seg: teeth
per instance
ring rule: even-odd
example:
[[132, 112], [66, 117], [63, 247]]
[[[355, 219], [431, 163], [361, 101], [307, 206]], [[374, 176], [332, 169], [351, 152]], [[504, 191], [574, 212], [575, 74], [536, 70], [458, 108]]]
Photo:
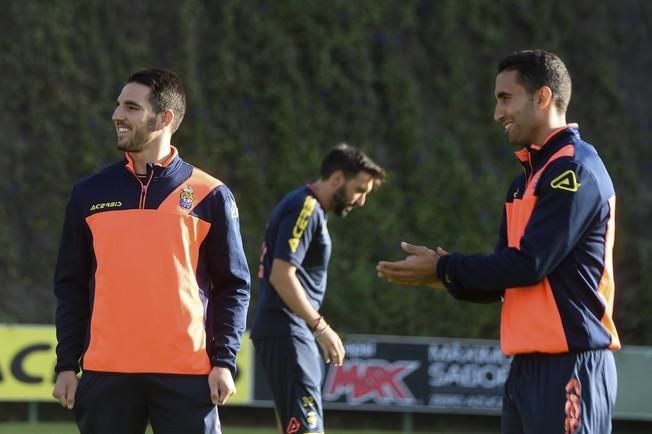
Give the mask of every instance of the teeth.
[[118, 133], [127, 133], [129, 129], [122, 127], [117, 129]]

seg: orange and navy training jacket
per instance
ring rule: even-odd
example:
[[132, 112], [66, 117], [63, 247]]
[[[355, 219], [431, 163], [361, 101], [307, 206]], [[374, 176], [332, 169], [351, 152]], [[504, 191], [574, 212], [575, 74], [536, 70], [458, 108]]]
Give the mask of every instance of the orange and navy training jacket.
[[133, 162], [127, 154], [123, 160], [74, 185], [67, 208], [55, 274], [54, 290], [57, 299], [56, 324], [58, 342], [56, 372], [82, 369], [91, 371], [131, 373], [207, 374], [213, 365], [235, 370], [235, 359], [244, 330], [250, 294], [250, 277], [240, 234], [238, 213], [232, 192], [221, 182], [182, 160], [173, 147], [173, 155], [162, 165], [148, 165], [146, 176], [140, 177], [135, 174]]
[[494, 253], [489, 255], [451, 254], [440, 259], [436, 272], [452, 295], [462, 300], [484, 302], [502, 300], [500, 346], [506, 354], [549, 353], [575, 352], [598, 349], [620, 349], [620, 342], [612, 318], [614, 294], [614, 282], [612, 257], [615, 222], [615, 191], [608, 172], [593, 146], [581, 140], [579, 133], [573, 125], [556, 130], [542, 146], [531, 145], [516, 153], [524, 168], [523, 174], [515, 179], [508, 191], [499, 237]]

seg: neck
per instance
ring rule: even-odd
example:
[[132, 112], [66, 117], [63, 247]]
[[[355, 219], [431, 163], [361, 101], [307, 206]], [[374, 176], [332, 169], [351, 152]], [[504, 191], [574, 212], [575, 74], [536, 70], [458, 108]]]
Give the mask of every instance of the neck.
[[172, 154], [171, 142], [169, 140], [163, 140], [151, 143], [149, 146], [145, 146], [141, 152], [130, 152], [129, 154], [134, 163], [134, 168], [137, 174], [145, 174], [147, 163], [160, 164], [164, 163]]
[[316, 196], [318, 200], [326, 212], [332, 211], [331, 200], [333, 193], [328, 185], [323, 179], [319, 179], [309, 185]]
[[541, 146], [545, 145], [546, 141], [550, 136], [554, 132], [559, 129], [567, 126], [565, 116], [556, 116], [550, 118], [546, 124], [540, 128], [536, 135], [535, 140], [533, 144]]

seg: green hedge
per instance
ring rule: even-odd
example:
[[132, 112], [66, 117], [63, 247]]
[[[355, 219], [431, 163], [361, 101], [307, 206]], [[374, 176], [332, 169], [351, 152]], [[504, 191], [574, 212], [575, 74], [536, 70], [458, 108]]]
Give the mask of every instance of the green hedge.
[[616, 264], [616, 320], [626, 344], [652, 344], [652, 288], [646, 276], [652, 255], [650, 172], [652, 168], [649, 109], [652, 62], [650, 54], [652, 3], [644, 1], [604, 2], [454, 1], [372, 1], [354, 0], [222, 1], [176, 0], [116, 2], [59, 0], [47, 2], [9, 0], [4, 6], [0, 57], [2, 114], [0, 206], [0, 321], [48, 322], [53, 320], [52, 276], [66, 199], [73, 182], [120, 158], [110, 117], [121, 85], [133, 70], [157, 65], [172, 69], [183, 77], [189, 96], [188, 115], [174, 141], [185, 158], [225, 181], [237, 196], [250, 266], [255, 272], [265, 221], [270, 210], [285, 192], [316, 177], [321, 157], [333, 144], [345, 141], [362, 147], [389, 169], [389, 183], [370, 197], [367, 206], [343, 220], [330, 219], [334, 250], [324, 313], [343, 332], [480, 337], [497, 337], [499, 307], [462, 304], [429, 289], [393, 287], [375, 277], [376, 260], [400, 258], [399, 240], [444, 246], [450, 250], [490, 252], [494, 243], [504, 191], [519, 168], [500, 129], [492, 122], [495, 63], [513, 50], [537, 46], [558, 52], [567, 62], [575, 85], [568, 120], [580, 122], [584, 138], [595, 143], [610, 169], [618, 192]]

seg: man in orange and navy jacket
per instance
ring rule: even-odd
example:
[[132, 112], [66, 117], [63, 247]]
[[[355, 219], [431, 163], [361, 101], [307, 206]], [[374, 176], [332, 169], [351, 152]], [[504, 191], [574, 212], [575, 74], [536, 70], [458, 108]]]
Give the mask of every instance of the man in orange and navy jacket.
[[503, 434], [610, 433], [612, 413], [616, 397], [617, 375], [612, 351], [621, 347], [613, 319], [614, 283], [612, 255], [615, 223], [615, 191], [609, 175], [594, 147], [581, 139], [576, 125], [566, 125], [565, 114], [571, 91], [570, 77], [563, 62], [554, 54], [541, 50], [526, 50], [507, 57], [500, 63], [496, 80], [495, 120], [503, 126], [510, 142], [520, 149], [515, 153], [525, 169], [508, 190], [499, 237], [494, 253], [490, 255], [450, 254], [441, 248], [433, 250], [404, 243], [402, 248], [411, 255], [402, 261], [378, 263], [378, 275], [394, 283], [448, 288], [450, 294], [461, 300], [480, 302], [502, 301], [500, 344], [504, 353], [514, 356], [503, 399], [502, 430]]
[[[183, 161], [169, 141], [185, 114], [185, 93], [178, 77], [170, 71], [155, 69], [133, 73], [119, 96], [113, 117], [118, 137], [118, 149], [125, 151], [124, 159], [75, 184], [67, 208], [55, 276], [57, 347], [57, 379], [53, 395], [67, 408], [73, 409], [81, 433], [144, 433], [149, 422], [156, 432], [194, 433], [221, 432], [216, 404], [223, 404], [235, 390], [233, 378], [249, 301], [250, 278], [239, 229], [238, 211], [232, 193], [222, 182]], [[79, 383], [75, 373], [84, 370]]]

